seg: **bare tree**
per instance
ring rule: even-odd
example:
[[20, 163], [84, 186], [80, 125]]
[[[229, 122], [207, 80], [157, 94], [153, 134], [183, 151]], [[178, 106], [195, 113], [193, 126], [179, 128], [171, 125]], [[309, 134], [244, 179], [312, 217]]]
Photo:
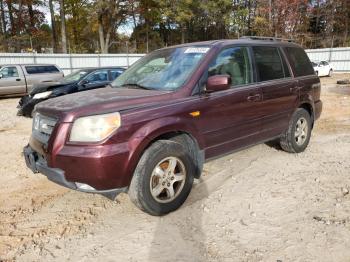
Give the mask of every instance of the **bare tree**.
[[6, 27], [7, 23], [6, 25], [5, 13], [3, 0], [0, 0], [0, 11], [1, 19], [2, 31], [5, 36], [6, 34]]
[[64, 0], [59, 0], [60, 7], [60, 11], [61, 29], [61, 41], [62, 53], [67, 53], [67, 41], [66, 32], [65, 17]]
[[58, 50], [58, 41], [56, 27], [55, 15], [53, 3], [53, 0], [49, 0], [49, 6], [51, 18], [52, 36], [52, 44], [54, 53], [56, 53]]
[[98, 26], [99, 38], [101, 53], [108, 53], [112, 36], [116, 33], [116, 31], [120, 25], [124, 21], [126, 14], [126, 1], [120, 0], [98, 0], [95, 5], [97, 14]]

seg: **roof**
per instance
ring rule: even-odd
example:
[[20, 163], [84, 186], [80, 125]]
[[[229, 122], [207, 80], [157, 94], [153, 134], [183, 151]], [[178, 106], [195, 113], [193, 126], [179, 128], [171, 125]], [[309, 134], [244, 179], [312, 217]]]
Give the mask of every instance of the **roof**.
[[301, 46], [293, 42], [289, 39], [285, 39], [270, 37], [257, 37], [253, 36], [249, 37], [245, 36], [238, 39], [225, 39], [206, 41], [188, 43], [167, 47], [169, 48], [178, 47], [195, 46], [193, 45], [200, 46], [222, 46], [238, 44], [251, 45], [262, 45], [283, 46], [290, 46], [299, 47]]
[[55, 64], [3, 64], [0, 66], [12, 66], [10, 65], [14, 66], [18, 66], [16, 65], [21, 66], [58, 66]]

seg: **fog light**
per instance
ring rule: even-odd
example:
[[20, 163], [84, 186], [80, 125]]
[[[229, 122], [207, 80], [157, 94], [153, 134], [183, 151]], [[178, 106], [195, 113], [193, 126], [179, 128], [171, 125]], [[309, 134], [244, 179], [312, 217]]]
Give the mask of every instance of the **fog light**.
[[96, 191], [96, 189], [92, 187], [87, 184], [80, 183], [76, 182], [75, 185], [76, 183], [77, 188], [81, 190]]

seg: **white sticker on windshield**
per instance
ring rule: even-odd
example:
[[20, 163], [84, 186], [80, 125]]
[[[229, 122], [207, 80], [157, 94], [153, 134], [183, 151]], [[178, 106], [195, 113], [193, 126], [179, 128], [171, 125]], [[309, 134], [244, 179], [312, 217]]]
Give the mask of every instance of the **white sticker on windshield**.
[[184, 53], [204, 53], [208, 52], [209, 48], [208, 47], [204, 48], [192, 47], [191, 48], [187, 48]]

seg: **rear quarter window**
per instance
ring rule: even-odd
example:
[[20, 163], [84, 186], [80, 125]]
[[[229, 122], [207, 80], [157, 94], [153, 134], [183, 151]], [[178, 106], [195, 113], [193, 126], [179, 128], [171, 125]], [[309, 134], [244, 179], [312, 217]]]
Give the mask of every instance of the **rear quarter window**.
[[59, 72], [58, 68], [56, 66], [52, 65], [47, 65], [49, 66], [26, 66], [25, 68], [28, 74], [40, 74], [51, 73], [55, 73]]
[[302, 48], [292, 47], [285, 47], [284, 49], [286, 53], [292, 68], [296, 77], [302, 76], [313, 75], [314, 75], [314, 70], [312, 65], [307, 55], [303, 49]]

